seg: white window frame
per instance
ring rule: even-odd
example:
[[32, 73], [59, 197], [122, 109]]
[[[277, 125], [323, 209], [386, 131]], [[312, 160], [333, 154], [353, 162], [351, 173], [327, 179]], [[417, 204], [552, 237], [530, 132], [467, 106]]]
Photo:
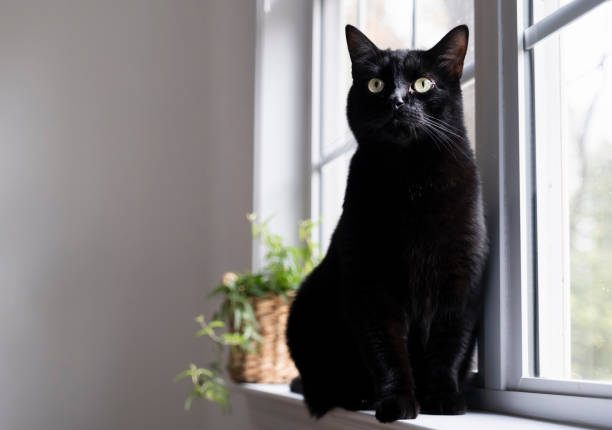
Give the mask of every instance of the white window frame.
[[605, 0], [575, 0], [535, 24], [530, 23], [529, 0], [475, 0], [476, 58], [484, 61], [476, 61], [476, 152], [483, 180], [483, 187], [491, 245], [491, 252], [485, 281], [488, 289], [480, 346], [480, 388], [473, 394], [473, 404], [484, 409], [593, 426], [611, 427], [612, 423], [612, 385], [585, 381], [546, 379], [527, 376], [535, 374], [536, 357], [534, 357], [536, 329], [535, 325], [534, 262], [533, 195], [534, 191], [533, 152], [534, 147], [532, 74], [533, 48], [538, 42], [591, 10]]
[[[536, 319], [535, 268], [534, 188], [533, 65], [533, 48], [538, 42], [607, 0], [575, 0], [535, 24], [531, 23], [530, 0], [475, 0], [475, 64], [465, 65], [463, 83], [476, 79], [476, 154], [482, 177], [491, 249], [485, 280], [487, 291], [483, 323], [479, 343], [479, 373], [475, 384], [479, 386], [471, 395], [471, 404], [481, 409], [592, 426], [612, 427], [612, 385], [585, 381], [545, 379], [528, 376], [536, 374], [535, 344], [537, 334]], [[312, 80], [311, 119], [311, 215], [317, 219], [322, 212], [322, 167], [355, 148], [355, 142], [351, 139], [322, 155], [320, 94], [321, 82], [321, 0], [313, 0]]]

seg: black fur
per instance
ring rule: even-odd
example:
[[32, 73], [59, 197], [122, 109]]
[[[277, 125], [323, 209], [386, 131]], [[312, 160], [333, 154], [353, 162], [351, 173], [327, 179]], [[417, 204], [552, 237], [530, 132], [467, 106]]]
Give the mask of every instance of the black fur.
[[[430, 51], [380, 50], [354, 27], [347, 26], [347, 40], [352, 61], [353, 84], [348, 95], [347, 113], [349, 124], [358, 142], [358, 148], [351, 161], [342, 214], [334, 233], [326, 256], [301, 285], [290, 311], [286, 336], [291, 355], [300, 373], [300, 378], [291, 384], [302, 391], [310, 413], [318, 418], [337, 406], [351, 410], [376, 409], [376, 419], [383, 422], [415, 417], [419, 412], [437, 414], [461, 414], [466, 410], [462, 387], [469, 369], [481, 301], [480, 278], [487, 250], [479, 177], [464, 127], [460, 79], [468, 36], [467, 26], [455, 27]], [[414, 91], [413, 82], [420, 77], [429, 77], [436, 84], [428, 93], [420, 94]], [[368, 80], [379, 77], [386, 84], [380, 94], [368, 91]]]

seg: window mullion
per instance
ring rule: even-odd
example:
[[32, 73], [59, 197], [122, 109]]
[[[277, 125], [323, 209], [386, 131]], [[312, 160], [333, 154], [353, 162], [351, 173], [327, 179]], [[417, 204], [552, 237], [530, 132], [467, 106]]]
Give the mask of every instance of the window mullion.
[[313, 164], [312, 168], [315, 170], [321, 169], [325, 165], [333, 161], [344, 154], [353, 150], [356, 148], [357, 144], [354, 138], [351, 137], [343, 144], [337, 147], [330, 152], [322, 156], [318, 162]]
[[578, 18], [597, 6], [608, 0], [574, 0], [573, 2], [561, 7], [545, 18], [526, 29], [524, 33], [524, 49], [531, 49], [537, 43], [571, 22]]
[[[498, 59], [500, 55], [497, 37], [499, 30], [499, 1], [475, 0], [475, 58], [489, 58], [490, 61], [476, 62], [475, 73], [478, 79], [475, 91], [476, 126], [476, 152], [483, 183], [482, 187], [483, 197], [487, 211], [486, 216], [490, 247], [488, 266], [483, 281], [488, 289], [484, 306], [484, 317], [479, 342], [479, 375], [482, 384], [485, 388], [499, 390], [504, 389], [504, 379], [502, 371], [502, 326], [501, 321], [502, 309], [501, 300], [499, 226], [499, 189], [500, 183], [499, 172], [500, 152], [499, 137], [501, 132], [499, 80], [500, 74], [500, 65]], [[482, 37], [489, 34], [495, 37]]]
[[364, 31], [366, 19], [366, 4], [367, 0], [358, 0], [357, 20], [358, 28]]
[[485, 305], [480, 357], [482, 382], [485, 388], [503, 390], [518, 382], [523, 370], [523, 324], [522, 311], [524, 266], [522, 256], [525, 234], [521, 223], [524, 207], [521, 203], [524, 185], [522, 175], [524, 150], [520, 146], [524, 126], [521, 116], [521, 90], [523, 52], [516, 36], [523, 25], [519, 15], [522, 11], [520, 0], [507, 0], [501, 1], [475, 0], [476, 58], [486, 58], [491, 60], [475, 62], [476, 90], [476, 153], [482, 176], [483, 188], [491, 248], [488, 269], [484, 280], [488, 289]]

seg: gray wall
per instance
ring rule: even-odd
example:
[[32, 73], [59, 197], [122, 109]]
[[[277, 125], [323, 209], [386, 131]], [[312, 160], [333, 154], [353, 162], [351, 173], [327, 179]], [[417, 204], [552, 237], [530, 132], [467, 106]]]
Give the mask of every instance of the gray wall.
[[244, 215], [252, 206], [254, 56], [255, 46], [255, 2], [250, 0], [142, 0], [94, 1], [0, 0], [0, 429], [36, 429], [219, 428], [206, 420], [217, 420], [217, 409], [198, 404], [190, 414], [181, 410], [188, 384], [172, 384], [172, 376], [192, 361], [206, 363], [204, 342], [194, 339], [193, 315], [212, 309], [200, 299], [226, 269], [250, 267], [250, 238]]

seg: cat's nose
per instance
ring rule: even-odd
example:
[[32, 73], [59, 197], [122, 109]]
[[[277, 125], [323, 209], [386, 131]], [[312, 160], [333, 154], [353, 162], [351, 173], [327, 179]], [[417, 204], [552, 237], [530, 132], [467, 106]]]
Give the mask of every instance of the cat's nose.
[[398, 111], [404, 104], [404, 97], [406, 96], [407, 92], [406, 86], [400, 83], [399, 83], [394, 90], [390, 97], [391, 105], [394, 111]]

